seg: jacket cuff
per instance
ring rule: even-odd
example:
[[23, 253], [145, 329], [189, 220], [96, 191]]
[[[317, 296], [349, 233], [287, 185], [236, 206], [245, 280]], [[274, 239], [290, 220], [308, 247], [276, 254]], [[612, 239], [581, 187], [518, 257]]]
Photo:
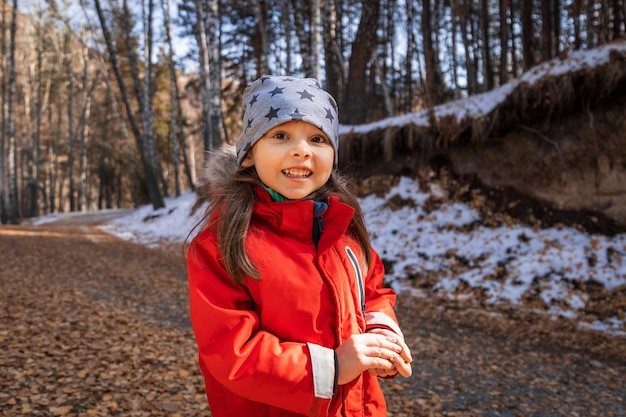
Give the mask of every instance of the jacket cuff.
[[398, 335], [404, 340], [403, 334], [400, 328], [396, 322], [390, 317], [383, 313], [379, 312], [367, 312], [365, 318], [367, 330], [378, 327], [386, 328], [392, 331]]
[[311, 359], [314, 388], [314, 395], [316, 398], [327, 399], [331, 399], [333, 395], [335, 376], [336, 371], [335, 367], [334, 350], [318, 345], [311, 343], [307, 343]]

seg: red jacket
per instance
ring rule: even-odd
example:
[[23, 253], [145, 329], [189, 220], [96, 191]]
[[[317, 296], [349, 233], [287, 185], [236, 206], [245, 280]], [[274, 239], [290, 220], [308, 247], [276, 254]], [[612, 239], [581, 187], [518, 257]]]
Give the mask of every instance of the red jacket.
[[391, 289], [382, 288], [383, 266], [375, 251], [369, 271], [364, 270], [364, 260], [359, 245], [345, 233], [354, 213], [353, 209], [332, 197], [328, 208], [323, 217], [324, 229], [317, 250], [312, 239], [313, 202], [309, 200], [273, 203], [265, 191], [261, 191], [254, 208], [252, 221], [245, 244], [250, 258], [260, 272], [261, 280], [247, 279], [244, 285], [235, 285], [224, 269], [214, 233], [206, 229], [197, 237], [188, 257], [188, 271], [191, 319], [199, 350], [200, 367], [205, 379], [208, 401], [214, 417], [298, 416], [386, 416], [386, 405], [377, 378], [366, 371], [350, 383], [337, 387], [337, 393], [333, 394], [335, 372], [334, 350], [352, 334], [365, 332], [368, 328], [383, 327], [394, 330], [401, 335], [393, 309], [395, 295]]

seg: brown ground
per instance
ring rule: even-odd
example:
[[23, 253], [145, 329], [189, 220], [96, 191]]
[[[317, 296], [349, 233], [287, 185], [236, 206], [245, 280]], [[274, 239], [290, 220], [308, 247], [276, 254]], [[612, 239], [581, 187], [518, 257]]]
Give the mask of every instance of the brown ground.
[[[209, 416], [195, 356], [195, 346], [187, 316], [187, 296], [184, 260], [177, 251], [165, 252], [114, 239], [90, 226], [52, 225], [0, 227], [0, 348], [0, 416]], [[477, 305], [448, 303], [402, 295], [397, 310], [414, 358], [413, 377], [384, 383], [391, 416], [626, 416], [626, 338], [617, 338], [579, 330], [570, 322], [504, 310], [486, 310]]]

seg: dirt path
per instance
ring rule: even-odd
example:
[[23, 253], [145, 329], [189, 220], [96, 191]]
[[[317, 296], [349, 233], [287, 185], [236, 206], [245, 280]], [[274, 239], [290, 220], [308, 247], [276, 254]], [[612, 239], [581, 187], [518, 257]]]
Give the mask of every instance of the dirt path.
[[[195, 345], [188, 321], [185, 265], [181, 254], [150, 249], [113, 238], [91, 226], [51, 225], [0, 228], [0, 349], [0, 416], [209, 416], [200, 375], [197, 369]], [[626, 416], [626, 339], [578, 331], [570, 323], [550, 321], [546, 318], [503, 311], [490, 311], [401, 295], [397, 311], [414, 354], [414, 377], [383, 382], [392, 416]]]

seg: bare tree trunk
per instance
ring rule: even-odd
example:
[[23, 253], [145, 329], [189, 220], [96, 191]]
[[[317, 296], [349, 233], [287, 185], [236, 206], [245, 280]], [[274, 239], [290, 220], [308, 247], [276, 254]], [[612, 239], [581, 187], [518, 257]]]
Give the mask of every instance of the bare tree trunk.
[[518, 76], [519, 61], [517, 58], [517, 53], [516, 28], [515, 17], [516, 15], [515, 2], [510, 0], [509, 4], [510, 8], [509, 7], [510, 12], [509, 13], [510, 17], [509, 22], [509, 32], [511, 39], [511, 69], [511, 73], [514, 77]]
[[280, 63], [286, 74], [290, 74], [294, 72], [293, 69], [295, 43], [293, 39], [294, 28], [292, 24], [291, 16], [293, 16], [292, 7], [290, 2], [287, 1], [283, 3], [283, 7], [281, 13], [281, 25], [284, 31], [285, 46], [282, 52], [285, 56], [284, 63]]
[[222, 103], [221, 80], [221, 68], [219, 26], [219, 13], [217, 0], [208, 0], [207, 3], [208, 8], [207, 13], [207, 26], [208, 52], [210, 61], [209, 76], [209, 93], [210, 103], [209, 110], [210, 120], [209, 127], [211, 131], [211, 149], [218, 149], [223, 144], [222, 135]]
[[344, 97], [344, 107], [343, 116], [344, 122], [353, 124], [365, 122], [367, 118], [368, 100], [366, 85], [367, 85], [367, 70], [375, 48], [376, 48], [376, 30], [378, 26], [378, 19], [380, 15], [380, 0], [362, 0], [362, 14], [354, 41], [352, 45], [352, 51], [349, 60], [349, 66], [346, 93]]
[[[626, 2], [624, 1], [622, 1], [622, 7], [621, 12], [623, 16], [623, 21], [626, 22]], [[626, 28], [625, 29], [626, 31]]]
[[13, 8], [11, 12], [12, 15], [10, 27], [9, 52], [8, 71], [9, 76], [8, 87], [8, 110], [7, 114], [8, 134], [8, 154], [7, 156], [8, 164], [7, 168], [8, 172], [7, 178], [8, 182], [8, 211], [7, 222], [10, 224], [17, 224], [19, 216], [17, 181], [17, 150], [15, 120], [14, 100], [16, 92], [15, 46], [16, 40], [16, 12], [18, 5], [18, 0], [13, 0]]
[[561, 11], [560, 0], [552, 0], [552, 23], [553, 31], [552, 35], [553, 51], [553, 56], [557, 57], [561, 55], [562, 47], [560, 40], [561, 36]]
[[582, 12], [582, 0], [574, 0], [571, 9], [571, 18], [573, 22], [574, 40], [573, 44], [574, 46], [574, 50], [579, 50], [582, 45], [581, 33], [582, 31], [580, 19]]
[[552, 37], [553, 33], [553, 29], [552, 25], [553, 21], [551, 6], [552, 6], [552, 0], [542, 0], [541, 4], [542, 18], [542, 29], [541, 33], [542, 39], [542, 54], [541, 61], [545, 61], [544, 62], [553, 58], [553, 42]]
[[522, 47], [522, 50], [524, 70], [527, 70], [535, 65], [535, 50], [533, 38], [534, 28], [532, 17], [532, 2], [521, 2]]
[[586, 5], [587, 3], [586, 18], [587, 16], [586, 23], [586, 49], [590, 49], [596, 46], [597, 35], [594, 31], [594, 24], [597, 22], [594, 18], [594, 0], [587, 0]]
[[256, 21], [256, 26], [255, 35], [256, 39], [254, 42], [254, 54], [256, 59], [257, 71], [255, 78], [257, 78], [270, 73], [269, 66], [267, 61], [269, 48], [268, 48], [266, 16], [266, 11], [267, 7], [264, 0], [255, 0], [252, 2], [254, 14]]
[[[624, 21], [622, 14], [622, 10], [620, 4], [620, 0], [611, 0], [611, 7], [613, 19], [613, 28], [612, 39], [618, 39], [622, 34], [622, 25]], [[559, 7], [558, 2], [555, 0], [555, 7]]]
[[413, 97], [414, 92], [413, 83], [413, 71], [412, 66], [414, 54], [413, 54], [415, 46], [414, 19], [414, 6], [412, 0], [406, 0], [406, 7], [405, 12], [406, 14], [407, 42], [406, 46], [407, 52], [405, 64], [405, 84], [406, 102], [405, 111], [412, 112], [414, 104]]
[[478, 92], [477, 67], [477, 60], [475, 51], [476, 47], [472, 42], [471, 29], [469, 32], [467, 28], [472, 26], [471, 18], [472, 14], [471, 7], [471, 3], [466, 0], [458, 0], [458, 5], [457, 10], [459, 11], [458, 15], [460, 18], [460, 26], [464, 45], [465, 65], [467, 76], [467, 93], [469, 96]]
[[508, 5], [509, 0], [499, 0], [500, 33], [500, 59], [499, 80], [501, 86], [509, 80], [508, 67], [508, 25], [507, 21]]
[[[70, 211], [72, 212], [76, 211], [76, 195], [74, 171], [74, 116], [74, 85], [72, 65], [72, 52], [70, 52], [69, 56], [64, 58], [64, 68], [67, 84], [67, 130], [66, 137], [68, 161], [67, 165], [69, 184], [69, 197]], [[65, 35], [66, 38], [65, 43], [70, 44], [71, 35], [68, 28], [68, 30]]]
[[[152, 204], [155, 209], [161, 208], [165, 206], [164, 201], [159, 188], [154, 167], [150, 163], [143, 145], [142, 136], [137, 125], [129, 98], [124, 84], [123, 79], [117, 58], [117, 53], [113, 45], [109, 30], [100, 5], [100, 0], [94, 0], [94, 4], [96, 9], [107, 47], [114, 72], [126, 111], [129, 122], [137, 143], [144, 170], [145, 181], [149, 198]], [[141, 102], [141, 96], [139, 93], [138, 97]], [[141, 184], [143, 181], [139, 178]]]
[[180, 197], [181, 191], [180, 169], [179, 166], [180, 157], [178, 131], [178, 93], [176, 72], [171, 35], [171, 24], [169, 0], [161, 0], [161, 7], [163, 12], [164, 20], [165, 35], [167, 47], [168, 59], [168, 65], [170, 80], [170, 140], [172, 148], [172, 156], [174, 176], [175, 195]]
[[25, 109], [30, 112], [30, 117], [26, 118], [32, 127], [32, 133], [28, 136], [32, 137], [30, 156], [28, 160], [28, 199], [29, 206], [27, 210], [26, 217], [36, 217], [39, 213], [39, 188], [40, 154], [40, 137], [42, 94], [43, 60], [43, 52], [41, 34], [41, 16], [38, 16], [38, 21], [33, 22], [36, 27], [30, 36], [31, 47], [34, 52], [35, 59], [32, 66], [30, 64], [30, 75], [29, 90], [25, 95], [25, 100], [32, 96], [32, 101]]
[[[164, 177], [160, 162], [160, 158], [156, 148], [154, 136], [154, 120], [152, 108], [153, 102], [152, 96], [153, 84], [153, 68], [151, 59], [153, 46], [152, 31], [153, 8], [154, 8], [153, 0], [147, 0], [148, 4], [148, 10], [146, 15], [145, 10], [145, 2], [142, 0], [142, 14], [144, 34], [144, 46], [143, 50], [144, 54], [144, 79], [142, 93], [143, 101], [142, 116], [142, 124], [144, 136], [144, 143], [149, 163], [153, 168], [155, 174], [160, 180], [164, 196], [168, 194], [168, 187]], [[129, 51], [130, 55], [134, 57], [134, 51]], [[136, 83], [141, 86], [139, 78], [137, 78]]]
[[320, 58], [321, 35], [321, 9], [320, 0], [311, 0], [310, 7], [311, 20], [310, 24], [311, 30], [310, 29], [311, 44], [310, 53], [308, 58], [309, 62], [310, 71], [307, 75], [318, 80], [320, 79], [320, 63], [319, 56]]
[[78, 176], [77, 201], [78, 206], [77, 207], [79, 211], [88, 210], [86, 193], [87, 185], [87, 173], [88, 169], [87, 152], [87, 146], [89, 139], [89, 121], [91, 110], [92, 99], [90, 94], [86, 96], [82, 118], [82, 129], [80, 130], [79, 143], [79, 153]]
[[[55, 103], [56, 109], [56, 128], [54, 140], [54, 144], [49, 147], [48, 151], [50, 163], [49, 183], [49, 204], [50, 212], [55, 212], [62, 209], [62, 205], [60, 201], [61, 197], [59, 193], [59, 202], [57, 205], [57, 182], [60, 178], [59, 171], [59, 159], [61, 152], [63, 113], [63, 84], [59, 82], [56, 89], [57, 91]], [[65, 56], [67, 55], [69, 47], [66, 41], [66, 36], [60, 38], [63, 44], [58, 46], [56, 50], [58, 54], [57, 72], [60, 79], [62, 78]]]
[[[6, 77], [1, 77], [1, 91], [0, 99], [2, 103], [0, 127], [0, 220], [2, 224], [7, 223], [8, 219], [8, 204], [7, 185], [5, 175], [5, 150], [7, 135], [8, 107], [8, 93]], [[2, 7], [1, 31], [0, 60], [3, 69], [8, 68], [7, 55], [7, 32], [6, 17], [8, 5], [3, 2]]]
[[389, 90], [387, 87], [386, 80], [385, 76], [380, 64], [380, 60], [375, 50], [372, 59], [372, 63], [374, 72], [379, 81], [382, 97], [382, 106], [376, 110], [382, 110], [383, 117], [388, 117], [393, 115], [393, 106]]
[[90, 75], [88, 64], [88, 48], [82, 47], [80, 56], [83, 67], [83, 73], [81, 79], [81, 98], [82, 108], [78, 132], [78, 144], [79, 148], [78, 159], [78, 174], [77, 197], [77, 210], [82, 211], [88, 209], [86, 193], [87, 185], [87, 173], [88, 167], [87, 162], [87, 145], [89, 138], [89, 121], [91, 113], [92, 95], [95, 85]]
[[197, 20], [195, 28], [196, 32], [195, 34], [199, 49], [200, 61], [200, 80], [202, 103], [202, 122], [203, 142], [205, 151], [212, 151], [213, 147], [212, 130], [210, 125], [211, 121], [211, 115], [210, 111], [211, 101], [210, 93], [211, 89], [210, 80], [210, 65], [208, 45], [206, 37], [206, 31], [203, 6], [202, 0], [195, 0], [195, 5]]
[[494, 81], [493, 66], [491, 54], [491, 39], [489, 31], [490, 24], [489, 1], [487, 0], [480, 0], [481, 16], [482, 47], [484, 75], [486, 87], [487, 90], [492, 90], [494, 86]]
[[599, 0], [600, 8], [597, 14], [598, 16], [599, 25], [597, 26], [598, 30], [598, 45], [605, 44], [610, 41], [610, 16], [610, 11], [608, 3], [608, 0]]
[[310, 1], [292, 0], [290, 3], [293, 11], [296, 37], [298, 38], [300, 53], [302, 60], [302, 66], [305, 76], [311, 76], [312, 72], [313, 72], [311, 58], [312, 53], [310, 44], [311, 38], [306, 24], [307, 19], [310, 15]]
[[338, 44], [337, 21], [336, 4], [336, 0], [324, 0], [323, 27], [323, 35], [325, 59], [325, 70], [326, 88], [328, 92], [340, 102], [343, 95], [343, 89], [345, 77], [344, 71], [345, 63]]
[[459, 79], [458, 70], [459, 68], [457, 50], [457, 41], [459, 21], [459, 17], [457, 13], [457, 7], [452, 3], [451, 10], [451, 14], [450, 18], [451, 22], [451, 41], [449, 45], [449, 52], [451, 65], [451, 69], [453, 74], [453, 83], [455, 92], [455, 96], [460, 97], [459, 91], [460, 92], [462, 88], [459, 84]]
[[426, 99], [428, 107], [434, 106], [440, 102], [442, 89], [440, 73], [438, 66], [437, 53], [432, 37], [431, 4], [431, 0], [425, 0], [422, 2], [423, 8], [421, 23], [422, 28], [424, 56], [426, 75]]

